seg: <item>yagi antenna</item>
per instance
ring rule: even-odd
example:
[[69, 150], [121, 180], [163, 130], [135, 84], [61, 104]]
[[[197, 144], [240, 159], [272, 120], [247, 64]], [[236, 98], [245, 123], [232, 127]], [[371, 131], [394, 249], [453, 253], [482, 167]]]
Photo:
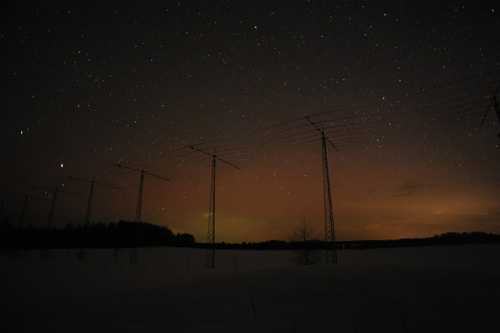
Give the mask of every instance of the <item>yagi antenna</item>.
[[312, 122], [309, 117], [310, 116], [305, 116], [305, 120], [306, 118], [315, 128], [322, 136], [322, 141], [323, 139], [326, 140], [337, 152], [339, 151], [335, 145], [326, 137], [323, 130], [318, 127], [316, 123]]
[[209, 156], [213, 158], [231, 166], [237, 169], [239, 169], [241, 168], [237, 166], [232, 163], [225, 160], [221, 158], [217, 157], [215, 153], [213, 154], [211, 154], [203, 150], [197, 148], [191, 145], [192, 146], [187, 146], [193, 150], [200, 152]]

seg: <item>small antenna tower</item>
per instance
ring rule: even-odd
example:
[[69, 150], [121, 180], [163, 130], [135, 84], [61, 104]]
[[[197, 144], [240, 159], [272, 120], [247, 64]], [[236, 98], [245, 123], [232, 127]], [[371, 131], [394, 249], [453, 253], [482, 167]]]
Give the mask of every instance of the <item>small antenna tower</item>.
[[72, 195], [80, 196], [82, 195], [72, 192], [60, 190], [57, 188], [46, 188], [42, 187], [32, 186], [33, 189], [36, 189], [48, 191], [53, 191], [52, 201], [47, 224], [47, 232], [48, 234], [46, 242], [47, 242], [46, 247], [41, 249], [40, 258], [40, 259], [44, 259], [48, 258], [49, 255], [50, 257], [50, 253], [48, 249], [50, 245], [50, 229], [52, 225], [55, 208], [55, 205], [58, 192], [59, 193], [71, 194]]
[[88, 228], [90, 226], [91, 212], [92, 201], [94, 188], [94, 185], [97, 185], [115, 189], [120, 189], [120, 188], [112, 185], [106, 184], [100, 182], [96, 182], [95, 179], [91, 180], [84, 179], [72, 177], [68, 177], [69, 180], [78, 181], [88, 183], [90, 183], [90, 191], [89, 196], [86, 213], [84, 223], [84, 235], [82, 235], [82, 245], [79, 251], [78, 256], [79, 261], [86, 261], [87, 236]]
[[206, 150], [198, 149], [192, 145], [188, 147], [193, 150], [212, 157], [211, 189], [209, 211], [208, 231], [207, 236], [207, 242], [206, 265], [207, 268], [214, 268], [215, 264], [215, 190], [216, 164], [217, 160], [222, 162], [237, 169], [241, 169], [239, 167], [223, 159], [216, 156], [215, 147], [213, 155], [205, 151]]
[[[27, 207], [28, 202], [30, 198], [33, 199], [37, 199], [46, 200], [46, 198], [42, 198], [40, 197], [27, 194], [13, 193], [9, 193], [5, 194], [3, 195], [7, 195], [20, 196], [24, 197], [22, 205], [22, 207], [20, 215], [18, 222], [17, 228], [20, 229], [23, 227], [24, 222], [24, 218]], [[1, 216], [2, 208], [4, 203], [3, 199], [0, 204], [0, 214]]]
[[45, 200], [45, 198], [29, 195], [25, 195], [24, 198], [21, 212], [20, 217], [18, 223], [18, 227], [20, 230], [23, 226], [24, 218], [27, 206], [28, 201], [30, 198], [33, 199], [38, 199]]
[[337, 151], [338, 151], [337, 147], [325, 136], [324, 130], [319, 128], [308, 116], [304, 116], [321, 135], [322, 156], [323, 166], [323, 176], [324, 198], [324, 210], [325, 232], [325, 242], [331, 245], [331, 252], [328, 248], [326, 251], [326, 264], [337, 264], [337, 255], [335, 245], [335, 233], [333, 212], [331, 191], [328, 162], [327, 151], [327, 142]]
[[[485, 113], [481, 123], [481, 127], [482, 127], [488, 113], [492, 104], [494, 105], [495, 110], [497, 117], [499, 125], [500, 123], [500, 108], [498, 104], [498, 99], [497, 101], [496, 95], [500, 89], [500, 85], [495, 92], [490, 85], [490, 89], [492, 96], [492, 98]], [[498, 138], [500, 138], [500, 131], [497, 135]]]
[[[126, 169], [140, 173], [140, 182], [139, 189], [138, 198], [135, 217], [134, 221], [138, 223], [142, 222], [142, 201], [143, 191], [144, 177], [145, 175], [157, 178], [166, 181], [171, 182], [171, 180], [164, 177], [147, 172], [143, 166], [142, 170], [138, 169], [119, 164], [118, 163], [117, 167]], [[138, 258], [138, 252], [139, 250], [136, 243], [136, 246], [131, 250], [130, 261], [131, 264], [137, 264]], [[137, 238], [137, 232], [136, 235]]]

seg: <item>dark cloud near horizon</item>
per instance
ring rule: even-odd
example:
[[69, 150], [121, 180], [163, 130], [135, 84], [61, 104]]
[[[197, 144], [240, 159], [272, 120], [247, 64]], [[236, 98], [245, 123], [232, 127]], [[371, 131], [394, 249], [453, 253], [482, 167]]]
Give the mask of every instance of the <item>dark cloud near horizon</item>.
[[409, 197], [419, 195], [432, 189], [436, 187], [435, 185], [427, 184], [402, 184], [399, 188], [397, 193], [394, 194], [389, 197], [393, 198], [404, 197]]

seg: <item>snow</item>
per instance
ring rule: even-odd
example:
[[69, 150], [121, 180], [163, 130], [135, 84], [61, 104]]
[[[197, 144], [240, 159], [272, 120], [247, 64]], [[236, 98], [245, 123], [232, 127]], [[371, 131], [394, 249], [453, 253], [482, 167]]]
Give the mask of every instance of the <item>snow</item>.
[[115, 260], [112, 250], [87, 250], [87, 262], [77, 262], [75, 250], [53, 250], [51, 258], [41, 261], [36, 250], [17, 257], [0, 256], [1, 277], [0, 330], [4, 332], [313, 332], [317, 331], [340, 332], [496, 332], [500, 326], [500, 244], [357, 250], [338, 250], [338, 265], [293, 266], [289, 261], [290, 251], [256, 251], [216, 250], [216, 269], [205, 269], [205, 251], [201, 249], [181, 248], [141, 248], [137, 265], [128, 264], [129, 250], [123, 250]]

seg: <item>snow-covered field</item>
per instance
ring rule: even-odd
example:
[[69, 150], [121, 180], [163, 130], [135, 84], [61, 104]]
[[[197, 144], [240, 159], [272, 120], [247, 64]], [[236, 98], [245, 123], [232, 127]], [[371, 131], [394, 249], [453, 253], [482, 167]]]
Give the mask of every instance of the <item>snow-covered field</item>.
[[290, 253], [285, 251], [252, 251], [220, 250], [216, 251], [216, 269], [205, 269], [205, 250], [185, 248], [140, 248], [138, 265], [129, 265], [129, 250], [123, 250], [115, 260], [112, 250], [87, 250], [87, 262], [76, 261], [76, 251], [56, 250], [48, 260], [40, 261], [38, 251], [28, 252], [15, 258], [2, 254], [0, 258], [0, 332], [9, 332], [320, 332], [500, 332], [500, 245], [464, 245], [452, 246], [358, 250], [338, 250], [338, 265], [293, 266], [288, 260]]

